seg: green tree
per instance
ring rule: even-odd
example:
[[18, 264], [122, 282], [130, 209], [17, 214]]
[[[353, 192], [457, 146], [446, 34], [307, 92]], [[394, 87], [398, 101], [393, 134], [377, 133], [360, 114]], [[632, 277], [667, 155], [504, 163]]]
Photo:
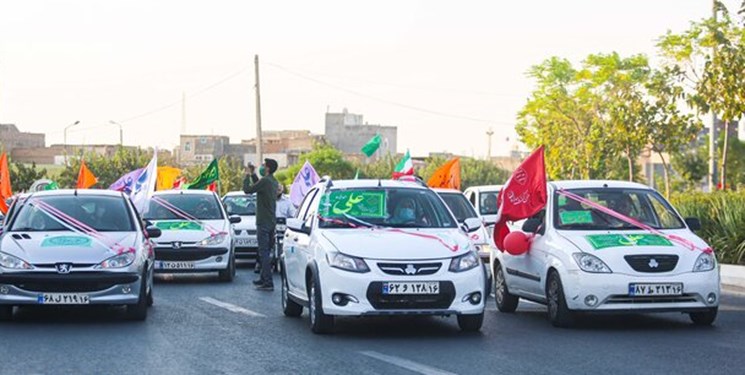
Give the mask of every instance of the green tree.
[[321, 176], [328, 175], [336, 179], [349, 179], [353, 178], [356, 170], [352, 163], [345, 159], [343, 153], [329, 144], [320, 143], [315, 145], [311, 151], [300, 155], [298, 163], [276, 173], [275, 176], [280, 183], [290, 186], [306, 160], [312, 164], [317, 173]]
[[677, 152], [672, 154], [671, 161], [673, 169], [678, 173], [683, 183], [686, 190], [694, 190], [697, 186], [708, 173], [707, 159], [708, 159], [707, 143], [702, 143], [699, 145], [693, 145], [686, 149], [682, 149]]
[[40, 179], [47, 178], [47, 170], [45, 169], [38, 170], [35, 162], [32, 162], [31, 167], [27, 166], [22, 163], [13, 162], [10, 169], [10, 176], [14, 190], [17, 191], [27, 191], [35, 181]]
[[[91, 171], [98, 179], [98, 183], [92, 188], [106, 188], [125, 174], [133, 170], [145, 167], [152, 158], [152, 151], [125, 149], [127, 148], [119, 148], [111, 158], [93, 153], [87, 153], [80, 156], [84, 159], [86, 164]], [[69, 165], [62, 170], [59, 177], [58, 184], [63, 188], [71, 188], [75, 187], [80, 167], [80, 162], [81, 158], [68, 158]]]

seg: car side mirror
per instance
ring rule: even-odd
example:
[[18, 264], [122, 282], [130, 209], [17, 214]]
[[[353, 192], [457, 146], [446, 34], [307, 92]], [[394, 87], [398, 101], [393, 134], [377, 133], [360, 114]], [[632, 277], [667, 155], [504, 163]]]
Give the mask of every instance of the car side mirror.
[[701, 223], [699, 219], [694, 217], [689, 217], [691, 218], [685, 218], [684, 220], [689, 229], [693, 231], [697, 231], [701, 229]]
[[146, 232], [149, 238], [157, 238], [161, 236], [163, 234], [162, 233], [161, 229], [153, 226], [150, 226], [146, 228]]
[[467, 218], [463, 223], [464, 230], [468, 233], [471, 233], [476, 231], [481, 228], [482, 223], [480, 219], [478, 218]]
[[529, 218], [524, 222], [522, 227], [522, 231], [526, 233], [537, 233], [542, 232], [540, 233], [541, 235], [543, 231], [542, 224], [543, 224], [542, 220], [541, 220], [534, 218]]
[[229, 222], [232, 224], [236, 224], [241, 222], [241, 217], [237, 215], [230, 215], [229, 218]]
[[305, 223], [302, 219], [296, 218], [287, 218], [286, 220], [286, 224], [287, 228], [293, 231], [303, 233], [310, 235], [311, 231], [311, 229], [305, 225]]

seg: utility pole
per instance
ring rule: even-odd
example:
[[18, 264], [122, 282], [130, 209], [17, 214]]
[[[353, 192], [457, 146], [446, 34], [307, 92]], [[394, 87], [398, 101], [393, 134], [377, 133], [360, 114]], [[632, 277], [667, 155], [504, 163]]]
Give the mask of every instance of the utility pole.
[[259, 59], [258, 55], [255, 55], [255, 74], [256, 106], [256, 142], [257, 164], [263, 163], [262, 146], [261, 113], [260, 96], [259, 64]]
[[[717, 147], [718, 133], [716, 112], [712, 109], [712, 122], [709, 131], [709, 165], [708, 184], [709, 192], [712, 192], [716, 190], [717, 173]], [[717, 0], [712, 1], [713, 17], [715, 21], [717, 17]], [[716, 46], [712, 46], [712, 55], [715, 60], [716, 57]], [[726, 124], [725, 125], [725, 131], [727, 131]]]
[[492, 137], [494, 133], [493, 129], [491, 127], [487, 130], [486, 134], [488, 137], [488, 144], [487, 157], [487, 161], [491, 161], [492, 140]]

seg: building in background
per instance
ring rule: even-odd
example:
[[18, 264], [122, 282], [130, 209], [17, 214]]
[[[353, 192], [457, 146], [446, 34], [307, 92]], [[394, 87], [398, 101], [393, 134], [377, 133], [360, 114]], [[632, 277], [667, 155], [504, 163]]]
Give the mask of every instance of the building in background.
[[19, 131], [15, 124], [0, 124], [0, 145], [2, 145], [1, 149], [10, 155], [15, 148], [41, 148], [45, 147], [45, 135], [41, 133], [32, 133]]
[[349, 113], [345, 107], [342, 113], [325, 113], [325, 140], [345, 154], [360, 154], [363, 146], [377, 134], [381, 134], [382, 140], [380, 147], [377, 151], [371, 158], [379, 158], [390, 153], [394, 156], [397, 152], [397, 126], [392, 126], [372, 125], [368, 124], [363, 121], [363, 115]]

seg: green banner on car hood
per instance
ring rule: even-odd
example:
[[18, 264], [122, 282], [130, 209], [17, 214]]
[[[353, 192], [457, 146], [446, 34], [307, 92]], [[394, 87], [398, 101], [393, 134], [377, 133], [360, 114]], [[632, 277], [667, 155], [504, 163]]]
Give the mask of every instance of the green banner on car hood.
[[203, 230], [203, 226], [200, 223], [192, 221], [163, 221], [155, 223], [156, 227], [162, 230]]
[[588, 242], [592, 245], [595, 250], [599, 250], [612, 247], [646, 246], [673, 246], [669, 240], [661, 236], [654, 234], [603, 234], [601, 235], [589, 235], [585, 236]]

